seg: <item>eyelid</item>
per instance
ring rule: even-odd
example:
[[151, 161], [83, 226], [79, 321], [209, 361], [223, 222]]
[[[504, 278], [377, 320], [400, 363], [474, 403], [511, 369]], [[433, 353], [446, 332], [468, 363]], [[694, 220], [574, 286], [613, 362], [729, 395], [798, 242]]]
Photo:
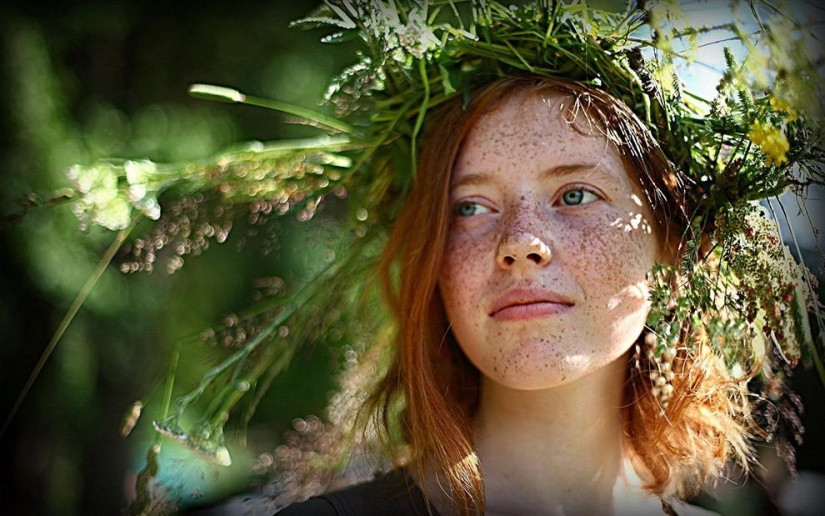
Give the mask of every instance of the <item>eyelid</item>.
[[477, 215], [489, 213], [493, 213], [496, 211], [492, 204], [485, 199], [474, 196], [467, 197], [463, 197], [456, 200], [451, 203], [451, 213], [455, 216], [463, 218], [458, 211], [461, 206], [467, 204], [473, 204], [485, 210], [484, 213], [477, 213], [472, 215]]
[[[596, 200], [606, 200], [607, 198], [601, 190], [591, 185], [584, 183], [571, 183], [563, 186], [559, 189], [553, 204], [557, 204], [566, 193], [573, 190], [582, 190], [591, 194], [592, 194], [598, 198]], [[595, 202], [595, 200], [581, 204], [584, 205], [592, 203], [590, 202]]]

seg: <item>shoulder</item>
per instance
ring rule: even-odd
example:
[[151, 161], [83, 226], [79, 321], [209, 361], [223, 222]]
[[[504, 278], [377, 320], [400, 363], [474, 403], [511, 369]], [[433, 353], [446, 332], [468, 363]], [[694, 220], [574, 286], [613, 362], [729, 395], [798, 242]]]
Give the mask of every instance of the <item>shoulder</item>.
[[278, 516], [303, 516], [307, 515], [330, 516], [353, 516], [361, 514], [403, 516], [428, 515], [428, 507], [421, 491], [402, 468], [379, 476], [373, 480], [314, 497], [302, 502], [291, 505], [278, 512]]

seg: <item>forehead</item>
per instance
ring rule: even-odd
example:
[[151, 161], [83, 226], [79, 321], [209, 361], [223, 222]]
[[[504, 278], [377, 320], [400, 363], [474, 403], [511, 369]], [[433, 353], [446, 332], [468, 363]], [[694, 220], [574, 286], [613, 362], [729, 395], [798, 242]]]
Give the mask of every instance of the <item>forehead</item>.
[[507, 139], [531, 137], [544, 144], [550, 145], [561, 140], [568, 141], [575, 136], [590, 137], [599, 140], [603, 145], [605, 138], [597, 126], [589, 122], [589, 117], [580, 109], [576, 109], [575, 99], [569, 95], [558, 92], [518, 92], [505, 97], [476, 120], [468, 136], [468, 141], [475, 139], [477, 143], [488, 141], [492, 143]]
[[543, 92], [516, 93], [507, 97], [477, 119], [462, 145], [454, 170], [454, 179], [465, 171], [478, 172], [479, 168], [494, 169], [518, 167], [537, 168], [549, 168], [577, 163], [593, 163], [613, 171], [635, 185], [639, 183], [636, 174], [628, 174], [628, 168], [618, 149], [605, 135], [604, 129], [571, 94], [544, 90]]

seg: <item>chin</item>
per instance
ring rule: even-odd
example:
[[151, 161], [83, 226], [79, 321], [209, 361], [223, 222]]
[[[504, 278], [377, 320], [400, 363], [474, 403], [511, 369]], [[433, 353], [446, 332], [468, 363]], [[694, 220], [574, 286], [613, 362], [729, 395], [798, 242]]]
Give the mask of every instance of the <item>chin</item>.
[[618, 387], [624, 381], [627, 361], [622, 358], [627, 354], [623, 352], [615, 356], [611, 355], [603, 356], [602, 360], [594, 361], [587, 357], [580, 355], [571, 355], [556, 363], [550, 364], [543, 364], [534, 362], [522, 364], [512, 363], [510, 367], [503, 369], [482, 369], [481, 373], [487, 379], [507, 388], [515, 390], [533, 391], [563, 387], [584, 380], [593, 380], [601, 383], [605, 381], [611, 382], [615, 381]]
[[559, 387], [574, 382], [587, 374], [587, 370], [558, 364], [552, 365], [542, 365], [533, 363], [521, 367], [514, 365], [510, 371], [493, 371], [489, 374], [482, 371], [483, 376], [492, 381], [505, 387], [515, 390], [539, 390]]

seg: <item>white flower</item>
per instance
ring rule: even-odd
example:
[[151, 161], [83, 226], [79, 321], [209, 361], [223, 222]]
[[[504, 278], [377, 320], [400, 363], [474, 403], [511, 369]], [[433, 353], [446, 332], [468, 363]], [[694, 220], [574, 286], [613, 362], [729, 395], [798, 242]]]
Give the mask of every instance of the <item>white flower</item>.
[[127, 201], [119, 196], [118, 179], [114, 166], [105, 164], [91, 167], [83, 167], [75, 166], [70, 169], [67, 175], [74, 185], [77, 192], [81, 194], [73, 209], [76, 215], [85, 224], [99, 225], [112, 230], [119, 230], [127, 227], [130, 221], [131, 207]]
[[418, 8], [414, 8], [409, 15], [408, 23], [398, 28], [398, 40], [402, 47], [410, 54], [419, 59], [423, 58], [427, 52], [437, 48], [440, 42], [427, 22], [426, 13], [423, 9]]
[[149, 190], [148, 185], [151, 185], [151, 178], [157, 171], [157, 165], [153, 162], [148, 160], [134, 161], [130, 160], [125, 163], [124, 167], [129, 188], [127, 193], [130, 201], [145, 215], [153, 220], [157, 220], [160, 216], [160, 206], [156, 198], [157, 192]]
[[[157, 193], [151, 177], [156, 173], [157, 166], [149, 161], [127, 161], [123, 167], [108, 163], [99, 163], [91, 167], [74, 166], [69, 169], [67, 175], [78, 195], [78, 199], [72, 209], [84, 226], [97, 225], [112, 230], [120, 230], [128, 227], [132, 218], [132, 211], [135, 207], [146, 216], [154, 220], [160, 218], [160, 206], [157, 200]], [[128, 186], [124, 188], [122, 182], [124, 175]]]

